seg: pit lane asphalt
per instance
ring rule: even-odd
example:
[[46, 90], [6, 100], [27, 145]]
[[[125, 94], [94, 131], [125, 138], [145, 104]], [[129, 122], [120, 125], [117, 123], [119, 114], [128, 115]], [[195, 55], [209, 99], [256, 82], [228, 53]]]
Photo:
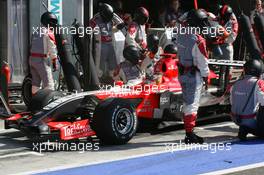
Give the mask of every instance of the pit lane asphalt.
[[[98, 151], [92, 150], [94, 151], [48, 151], [40, 153], [33, 151], [33, 143], [29, 140], [21, 133], [15, 130], [0, 130], [0, 174], [11, 174], [22, 173], [26, 174], [47, 172], [50, 171], [82, 166], [112, 161], [128, 159], [160, 153], [163, 153], [168, 151], [166, 144], [171, 144], [180, 143], [184, 137], [184, 132], [180, 125], [170, 125], [162, 128], [162, 129], [149, 132], [139, 133], [126, 145], [116, 146], [101, 146]], [[232, 122], [226, 121], [220, 121], [216, 123], [203, 125], [196, 127], [196, 132], [205, 137], [207, 143], [224, 142], [232, 142], [238, 140], [236, 139], [237, 127]]]

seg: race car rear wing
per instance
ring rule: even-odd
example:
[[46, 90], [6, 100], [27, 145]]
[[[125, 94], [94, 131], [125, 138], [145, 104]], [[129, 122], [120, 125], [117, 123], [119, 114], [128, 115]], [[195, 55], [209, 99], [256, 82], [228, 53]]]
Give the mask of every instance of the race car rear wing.
[[7, 103], [4, 98], [1, 92], [0, 93], [0, 119], [4, 119], [10, 117], [12, 114], [7, 104]]
[[238, 80], [241, 76], [243, 71], [243, 66], [244, 68], [245, 61], [238, 61], [222, 60], [212, 59], [208, 59], [208, 64], [212, 66], [224, 67], [223, 71], [221, 71], [221, 68], [219, 72], [218, 71], [219, 77], [219, 92], [221, 93], [225, 93], [228, 88], [230, 84], [232, 84]]
[[224, 66], [241, 67], [243, 67], [245, 63], [245, 61], [237, 61], [223, 60], [209, 59], [208, 62], [209, 65], [213, 65]]

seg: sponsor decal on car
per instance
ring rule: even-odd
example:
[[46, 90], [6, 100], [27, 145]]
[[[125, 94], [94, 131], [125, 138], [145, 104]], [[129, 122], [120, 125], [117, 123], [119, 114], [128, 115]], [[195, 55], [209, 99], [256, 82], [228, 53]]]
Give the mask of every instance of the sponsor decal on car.
[[80, 138], [82, 137], [86, 137], [90, 136], [95, 135], [95, 132], [91, 129], [88, 118], [87, 120], [83, 120], [75, 122], [70, 125], [62, 127], [60, 130], [60, 135], [62, 140], [67, 140]]

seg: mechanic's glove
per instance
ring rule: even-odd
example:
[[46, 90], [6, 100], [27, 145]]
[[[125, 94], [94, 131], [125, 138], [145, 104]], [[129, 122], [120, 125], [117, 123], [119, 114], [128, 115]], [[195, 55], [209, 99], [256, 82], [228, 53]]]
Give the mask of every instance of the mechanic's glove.
[[52, 58], [52, 64], [53, 72], [57, 71], [57, 61], [56, 63], [57, 59], [58, 58]]
[[208, 77], [203, 77], [204, 84], [205, 88], [205, 90], [208, 90]]

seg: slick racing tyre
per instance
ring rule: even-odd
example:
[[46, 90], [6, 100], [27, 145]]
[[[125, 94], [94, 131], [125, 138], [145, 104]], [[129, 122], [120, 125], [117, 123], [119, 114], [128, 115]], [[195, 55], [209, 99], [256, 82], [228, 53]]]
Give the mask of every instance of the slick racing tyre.
[[44, 107], [53, 101], [61, 97], [63, 97], [63, 94], [61, 92], [49, 90], [47, 89], [41, 89], [43, 90], [39, 90], [32, 98], [29, 106], [29, 110], [34, 113], [39, 111], [43, 109], [43, 107]]
[[97, 136], [103, 144], [112, 145], [116, 145], [125, 144], [135, 135], [137, 127], [137, 119], [134, 108], [131, 105], [128, 100], [124, 99], [107, 99], [98, 105], [95, 110], [91, 124], [92, 129], [95, 131]]
[[23, 81], [22, 88], [22, 98], [26, 106], [29, 107], [31, 99], [32, 99], [32, 80], [31, 75], [27, 75]]

